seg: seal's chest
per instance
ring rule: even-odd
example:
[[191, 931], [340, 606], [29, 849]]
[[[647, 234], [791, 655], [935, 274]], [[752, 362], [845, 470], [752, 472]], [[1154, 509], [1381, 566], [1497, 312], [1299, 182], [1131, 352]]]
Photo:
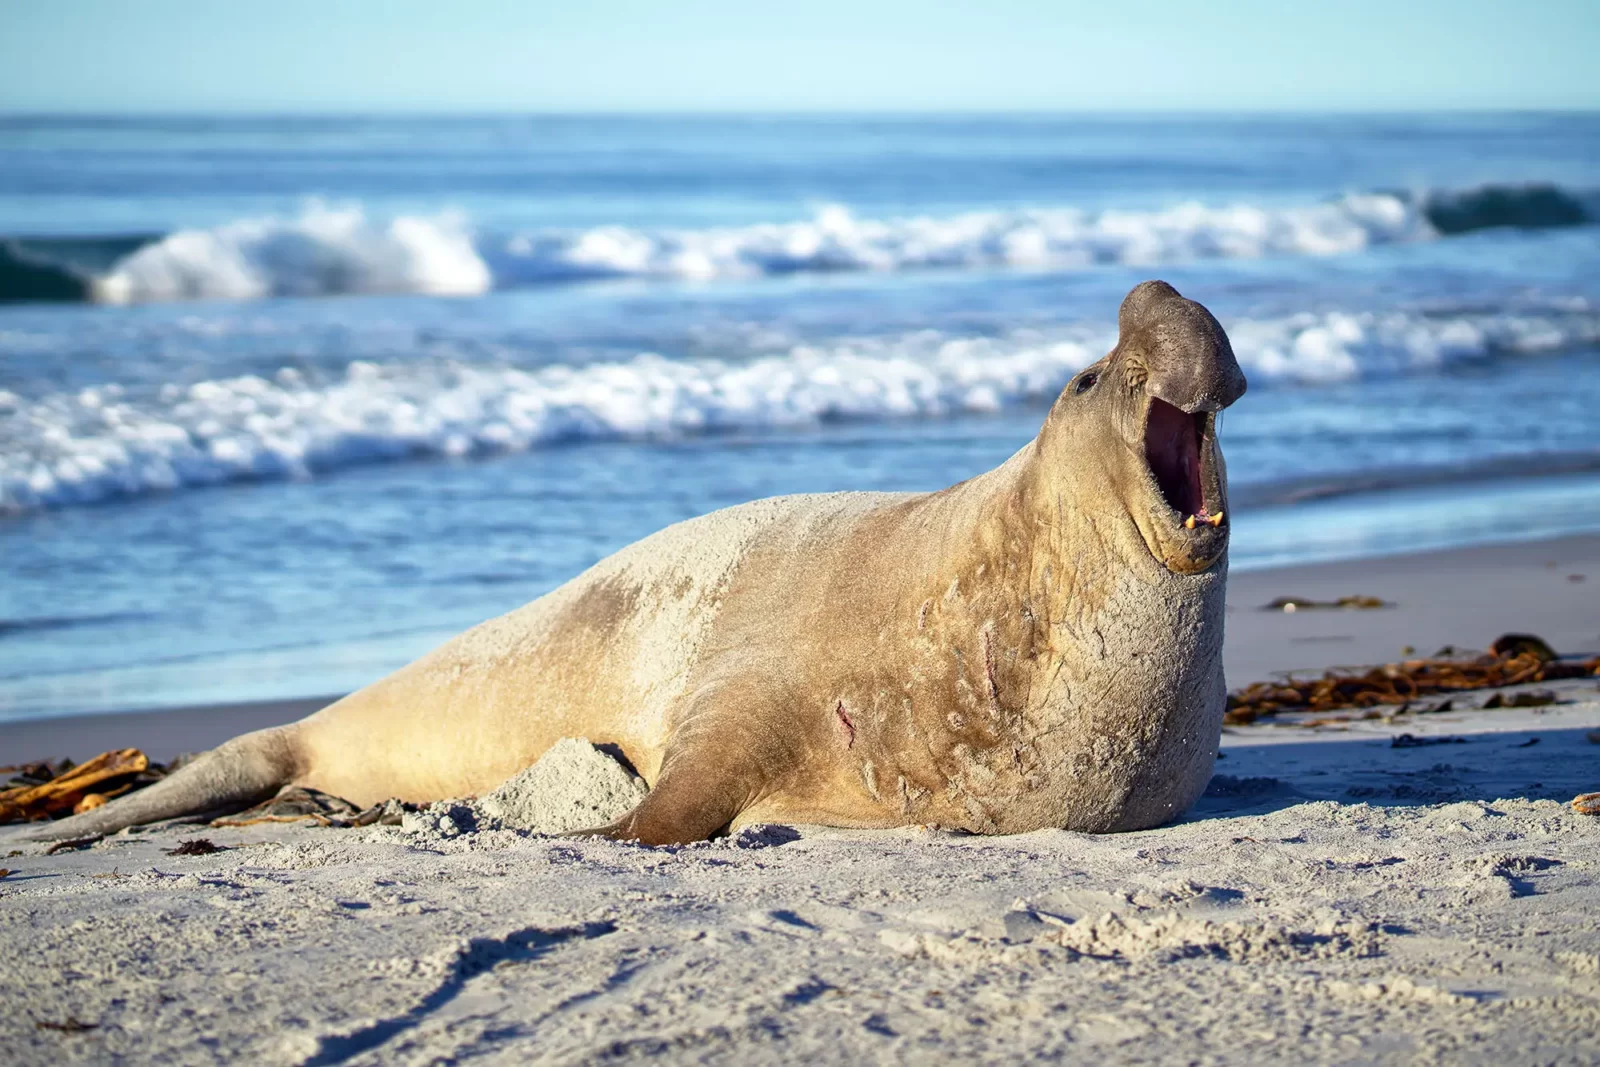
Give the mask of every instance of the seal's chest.
[[1155, 825], [1176, 815], [1193, 802], [1209, 777], [1218, 744], [1225, 699], [1222, 659], [1223, 617], [1222, 582], [1182, 582], [1176, 595], [1151, 597], [1148, 587], [1126, 587], [1086, 624], [1055, 638], [1055, 661], [1044, 665], [1046, 682], [1033, 688], [1038, 697], [1014, 740], [1021, 749], [1013, 789], [998, 780], [996, 793], [1012, 792], [1015, 815], [1001, 820], [1017, 829], [1050, 826], [1097, 831]]

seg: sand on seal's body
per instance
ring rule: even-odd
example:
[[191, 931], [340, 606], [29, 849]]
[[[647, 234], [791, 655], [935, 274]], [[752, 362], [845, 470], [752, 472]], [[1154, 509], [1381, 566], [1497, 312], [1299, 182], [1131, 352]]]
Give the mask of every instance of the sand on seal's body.
[[1244, 378], [1215, 317], [1162, 282], [1145, 282], [1122, 302], [1118, 346], [1063, 389], [1036, 438], [996, 469], [940, 492], [919, 495], [850, 493], [777, 498], [734, 507], [671, 527], [612, 556], [543, 598], [465, 633], [417, 662], [297, 723], [236, 738], [152, 787], [33, 833], [76, 837], [263, 796], [290, 782], [366, 805], [394, 796], [417, 803], [490, 791], [566, 736], [617, 747], [651, 787], [634, 809], [596, 832], [646, 843], [686, 842], [756, 822], [803, 822], [852, 827], [934, 824], [986, 834], [1054, 827], [1100, 832], [1155, 826], [1183, 812], [1205, 787], [1216, 752], [1225, 695], [1221, 658], [1227, 557], [1226, 479], [1215, 435], [1217, 413], [1245, 392]]

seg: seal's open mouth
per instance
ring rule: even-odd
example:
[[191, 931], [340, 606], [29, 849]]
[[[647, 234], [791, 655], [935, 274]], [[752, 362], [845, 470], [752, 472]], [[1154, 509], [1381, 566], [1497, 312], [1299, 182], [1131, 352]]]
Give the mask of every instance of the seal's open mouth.
[[1204, 526], [1221, 529], [1226, 521], [1217, 471], [1214, 429], [1215, 415], [1211, 412], [1188, 413], [1157, 397], [1151, 396], [1146, 413], [1145, 454], [1149, 468], [1164, 501], [1180, 525], [1189, 530]]

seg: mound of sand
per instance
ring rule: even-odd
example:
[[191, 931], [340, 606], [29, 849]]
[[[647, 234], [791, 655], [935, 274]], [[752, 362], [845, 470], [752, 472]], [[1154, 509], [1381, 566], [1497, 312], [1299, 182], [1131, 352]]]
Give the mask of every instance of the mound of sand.
[[558, 741], [534, 765], [516, 775], [479, 800], [478, 807], [506, 827], [553, 834], [596, 827], [615, 820], [640, 802], [649, 790], [644, 781], [607, 752], [582, 739], [568, 738]]

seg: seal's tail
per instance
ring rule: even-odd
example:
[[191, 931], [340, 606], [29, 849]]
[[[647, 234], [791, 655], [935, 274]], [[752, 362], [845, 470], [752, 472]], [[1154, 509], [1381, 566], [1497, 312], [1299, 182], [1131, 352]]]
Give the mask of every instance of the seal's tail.
[[204, 754], [157, 783], [85, 813], [54, 822], [29, 825], [10, 839], [24, 841], [49, 841], [102, 836], [132, 826], [190, 814], [239, 809], [269, 797], [294, 779], [301, 763], [297, 723], [243, 734]]

